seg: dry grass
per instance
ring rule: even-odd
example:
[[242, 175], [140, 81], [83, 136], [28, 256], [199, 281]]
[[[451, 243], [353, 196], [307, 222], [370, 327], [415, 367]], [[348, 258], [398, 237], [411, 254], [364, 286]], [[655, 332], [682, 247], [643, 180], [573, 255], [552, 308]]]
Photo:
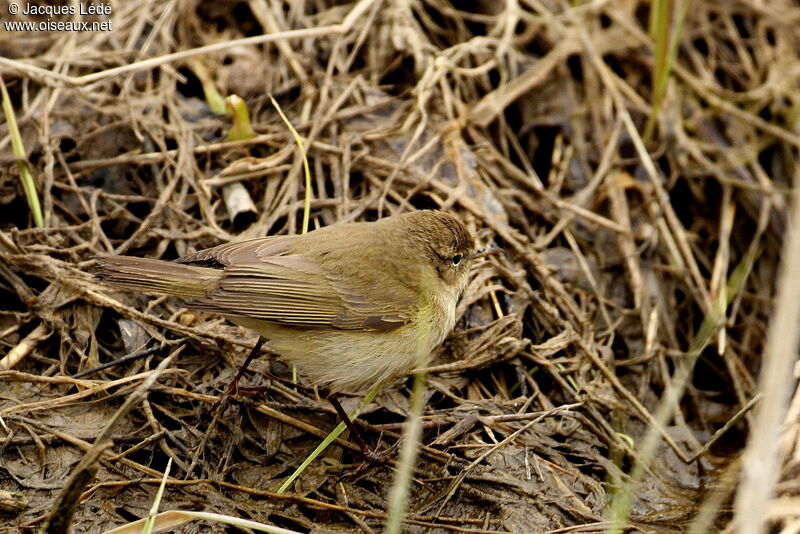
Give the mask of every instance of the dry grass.
[[[641, 140], [651, 109], [655, 63], [646, 2], [509, 1], [504, 3], [390, 2], [116, 2], [110, 32], [0, 32], [0, 65], [42, 201], [45, 229], [33, 229], [6, 126], [2, 124], [0, 191], [0, 524], [37, 526], [52, 507], [61, 487], [126, 396], [150, 376], [165, 355], [183, 349], [145, 399], [119, 422], [76, 511], [73, 530], [94, 532], [146, 515], [168, 457], [174, 466], [161, 506], [226, 513], [304, 531], [381, 531], [393, 475], [391, 463], [358, 473], [341, 465], [358, 460], [353, 443], [340, 439], [285, 496], [273, 492], [335, 423], [334, 413], [305, 384], [292, 385], [287, 368], [262, 358], [248, 379], [266, 386], [262, 397], [231, 402], [222, 417], [212, 421], [210, 410], [255, 336], [211, 316], [192, 314], [174, 300], [116, 293], [92, 280], [92, 255], [112, 253], [171, 258], [228, 240], [300, 232], [305, 191], [301, 153], [267, 97], [273, 95], [305, 141], [312, 176], [311, 227], [437, 206], [457, 214], [484, 241], [503, 247], [506, 253], [479, 265], [458, 308], [459, 324], [428, 370], [428, 397], [406, 528], [410, 532], [493, 532], [606, 531], [610, 503], [638, 464], [642, 474], [626, 524], [641, 531], [687, 530], [700, 508], [711, 530], [735, 531], [731, 522], [737, 462], [751, 428], [778, 273], [788, 226], [790, 197], [797, 171], [800, 54], [799, 7], [787, 1], [692, 2], [684, 20], [673, 67], [649, 143]], [[797, 483], [798, 398], [770, 403], [771, 421], [783, 421], [777, 496], [764, 511], [774, 531], [793, 532], [800, 519]], [[381, 395], [359, 422], [372, 441], [397, 439], [408, 408], [407, 383], [400, 381]], [[243, 97], [258, 135], [248, 141], [226, 142], [230, 121], [206, 108], [201, 80], [209, 78], [223, 94]], [[138, 350], [147, 343], [156, 348], [146, 356], [77, 378], [70, 377]], [[796, 358], [791, 336], [770, 338]], [[243, 185], [254, 208], [238, 209]], [[783, 388], [795, 387], [783, 363]], [[660, 403], [673, 392], [676, 409]], [[18, 503], [4, 516], [4, 502]], [[650, 442], [656, 461], [642, 447]]]

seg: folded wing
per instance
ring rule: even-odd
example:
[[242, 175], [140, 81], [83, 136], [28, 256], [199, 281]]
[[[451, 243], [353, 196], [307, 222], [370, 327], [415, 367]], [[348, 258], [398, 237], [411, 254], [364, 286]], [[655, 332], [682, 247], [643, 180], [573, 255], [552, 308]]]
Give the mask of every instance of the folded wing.
[[303, 255], [291, 253], [293, 235], [270, 238], [261, 238], [218, 246], [179, 259], [178, 263], [221, 268], [223, 273], [216, 288], [203, 297], [186, 303], [192, 308], [234, 316], [240, 316], [273, 322], [287, 326], [383, 331], [395, 329], [408, 322], [419, 305], [410, 293], [399, 288], [382, 287], [380, 303], [369, 297], [377, 293], [368, 278], [346, 277]]

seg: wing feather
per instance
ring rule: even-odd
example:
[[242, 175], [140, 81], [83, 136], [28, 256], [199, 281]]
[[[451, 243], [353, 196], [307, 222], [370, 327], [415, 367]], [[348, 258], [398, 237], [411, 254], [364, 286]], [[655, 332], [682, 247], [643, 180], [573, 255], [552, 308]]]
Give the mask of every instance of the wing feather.
[[292, 250], [292, 245], [297, 236], [268, 237], [227, 244], [197, 252], [179, 259], [180, 263], [214, 266], [222, 269], [222, 276], [216, 288], [203, 297], [187, 303], [191, 308], [273, 322], [288, 326], [330, 328], [353, 330], [390, 330], [400, 327], [412, 318], [418, 305], [405, 291], [391, 292], [385, 302], [375, 302], [369, 297], [375, 293], [369, 284], [349, 288], [342, 273], [325, 269], [319, 262]]

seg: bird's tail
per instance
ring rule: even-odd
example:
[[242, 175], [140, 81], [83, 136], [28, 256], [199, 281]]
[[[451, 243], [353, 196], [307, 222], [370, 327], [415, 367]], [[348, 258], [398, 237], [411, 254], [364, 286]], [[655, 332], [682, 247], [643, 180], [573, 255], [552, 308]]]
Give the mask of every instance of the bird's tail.
[[124, 256], [105, 256], [97, 258], [99, 266], [95, 274], [101, 280], [113, 286], [130, 290], [176, 296], [188, 300], [206, 297], [217, 285], [222, 274], [220, 270], [153, 259]]

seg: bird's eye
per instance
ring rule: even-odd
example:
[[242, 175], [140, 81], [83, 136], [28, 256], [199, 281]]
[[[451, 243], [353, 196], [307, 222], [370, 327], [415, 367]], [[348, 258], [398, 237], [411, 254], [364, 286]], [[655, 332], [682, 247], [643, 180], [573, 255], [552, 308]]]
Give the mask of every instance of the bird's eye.
[[462, 259], [462, 255], [458, 254], [455, 254], [451, 259], [451, 261], [454, 266], [458, 266], [461, 263]]

